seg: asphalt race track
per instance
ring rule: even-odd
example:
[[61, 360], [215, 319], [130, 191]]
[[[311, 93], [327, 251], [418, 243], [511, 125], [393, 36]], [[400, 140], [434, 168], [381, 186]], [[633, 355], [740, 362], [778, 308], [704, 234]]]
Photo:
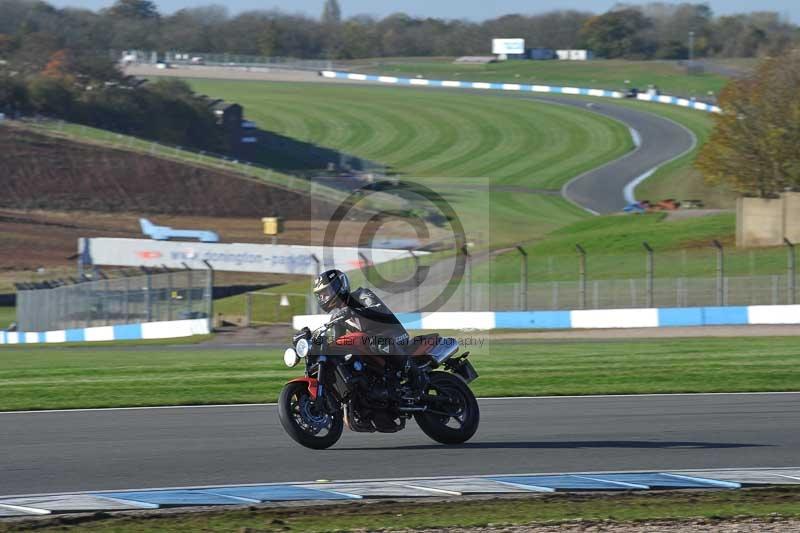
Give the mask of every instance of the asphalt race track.
[[405, 431], [395, 434], [355, 434], [347, 431], [336, 447], [323, 452], [307, 450], [293, 443], [281, 430], [274, 406], [240, 406], [12, 413], [0, 413], [0, 496], [87, 490], [145, 488], [269, 482], [361, 479], [391, 477], [566, 472], [580, 471], [768, 467], [794, 466], [800, 456], [800, 393], [779, 394], [667, 395], [628, 397], [584, 397], [481, 400], [482, 418], [480, 430], [471, 443], [453, 448], [432, 443], [412, 422]]
[[591, 103], [591, 107], [587, 107], [587, 102], [555, 97], [541, 97], [536, 100], [552, 102], [578, 107], [610, 117], [624, 123], [637, 132], [641, 143], [637, 149], [621, 158], [581, 175], [568, 182], [562, 190], [562, 194], [576, 204], [600, 214], [619, 212], [627, 205], [623, 192], [626, 185], [645, 174], [693, 149], [696, 143], [695, 135], [689, 130], [675, 122], [654, 114], [604, 102]]

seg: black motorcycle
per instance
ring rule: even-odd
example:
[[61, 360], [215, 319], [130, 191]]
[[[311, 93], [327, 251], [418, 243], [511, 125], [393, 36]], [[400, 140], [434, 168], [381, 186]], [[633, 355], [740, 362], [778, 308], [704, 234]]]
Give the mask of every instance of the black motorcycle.
[[334, 320], [313, 331], [306, 327], [293, 336], [293, 347], [285, 350], [284, 361], [290, 367], [296, 366], [301, 360], [305, 360], [305, 376], [288, 382], [281, 391], [278, 406], [279, 419], [286, 432], [298, 443], [311, 449], [327, 449], [338, 441], [346, 424], [351, 431], [393, 433], [403, 429], [412, 415], [423, 432], [435, 441], [445, 444], [460, 444], [470, 439], [477, 431], [480, 416], [478, 403], [468, 384], [479, 376], [467, 358], [470, 352], [454, 357], [460, 348], [456, 340], [434, 334], [415, 337], [410, 341], [410, 356], [402, 356], [402, 369], [376, 350], [373, 339], [361, 332], [351, 332], [330, 341], [325, 333], [338, 322]]

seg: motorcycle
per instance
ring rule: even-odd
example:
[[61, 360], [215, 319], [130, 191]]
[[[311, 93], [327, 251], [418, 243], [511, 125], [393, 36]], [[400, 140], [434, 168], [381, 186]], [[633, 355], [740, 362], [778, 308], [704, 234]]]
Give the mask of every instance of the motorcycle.
[[459, 349], [458, 341], [435, 334], [413, 337], [411, 355], [402, 359], [406, 366], [399, 371], [386, 357], [378, 354], [370, 337], [361, 332], [350, 332], [331, 341], [326, 334], [338, 321], [334, 320], [313, 331], [306, 327], [293, 336], [292, 347], [285, 351], [284, 360], [288, 367], [296, 367], [301, 360], [305, 360], [305, 376], [290, 381], [283, 387], [278, 404], [279, 420], [287, 434], [298, 443], [311, 449], [327, 449], [340, 439], [345, 425], [352, 431], [392, 433], [402, 430], [412, 417], [425, 434], [439, 443], [451, 445], [463, 443], [470, 439], [478, 429], [480, 414], [477, 400], [468, 385], [479, 376], [468, 359], [469, 351], [455, 357]]

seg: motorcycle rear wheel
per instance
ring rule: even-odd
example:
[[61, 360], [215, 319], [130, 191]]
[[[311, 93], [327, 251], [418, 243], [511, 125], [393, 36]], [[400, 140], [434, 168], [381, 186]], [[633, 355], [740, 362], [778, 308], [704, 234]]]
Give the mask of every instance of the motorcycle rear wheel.
[[426, 394], [442, 395], [454, 401], [457, 405], [453, 416], [446, 416], [427, 412], [415, 413], [415, 420], [424, 433], [432, 439], [443, 444], [452, 445], [461, 444], [469, 440], [477, 431], [480, 419], [480, 412], [477, 400], [468, 385], [461, 379], [453, 374], [445, 372], [432, 372], [430, 376], [430, 381]]
[[320, 412], [311, 397], [306, 383], [302, 382], [286, 383], [280, 394], [278, 405], [278, 413], [280, 422], [287, 434], [298, 443], [308, 448], [320, 450], [329, 448], [335, 444], [341, 436], [343, 431], [343, 418], [341, 412], [330, 414]]

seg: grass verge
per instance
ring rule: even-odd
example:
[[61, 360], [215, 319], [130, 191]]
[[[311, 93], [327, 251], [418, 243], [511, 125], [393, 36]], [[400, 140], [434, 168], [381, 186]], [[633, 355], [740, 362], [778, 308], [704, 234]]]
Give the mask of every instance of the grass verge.
[[0, 306], [0, 329], [7, 328], [11, 323], [15, 322], [16, 318], [16, 308], [11, 306]]
[[[484, 344], [461, 345], [473, 352], [471, 358], [481, 377], [472, 384], [478, 396], [501, 396], [771, 391], [800, 390], [800, 348], [795, 338], [749, 338], [652, 340], [579, 343], [489, 341], [488, 335], [474, 334], [468, 338]], [[112, 347], [91, 347], [60, 348], [0, 347], [0, 410], [274, 402], [285, 381], [300, 374], [301, 370], [284, 367], [281, 349], [178, 349], [165, 346]]]
[[[277, 508], [253, 507], [243, 509], [161, 514], [150, 513], [111, 517], [102, 514], [72, 518], [62, 517], [49, 520], [54, 524], [38, 521], [37, 531], [62, 531], [71, 525], [84, 531], [147, 532], [176, 531], [293, 531], [316, 532], [347, 531], [373, 531], [439, 528], [458, 529], [513, 526], [555, 526], [568, 522], [573, 526], [611, 525], [608, 522], [647, 526], [647, 522], [659, 521], [659, 525], [649, 524], [653, 531], [665, 526], [664, 521], [686, 521], [687, 531], [692, 529], [692, 522], [701, 521], [713, 527], [727, 520], [759, 519], [779, 525], [792, 526], [785, 520], [800, 517], [800, 488], [775, 488], [733, 491], [603, 494], [567, 494], [428, 502], [364, 502], [296, 508]], [[12, 531], [14, 524], [0, 525], [0, 531]]]

